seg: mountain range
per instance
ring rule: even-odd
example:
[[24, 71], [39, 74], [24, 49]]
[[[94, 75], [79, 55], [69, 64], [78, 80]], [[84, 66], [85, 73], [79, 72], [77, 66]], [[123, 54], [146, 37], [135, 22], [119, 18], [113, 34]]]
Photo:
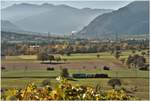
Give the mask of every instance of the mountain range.
[[110, 38], [115, 37], [116, 34], [120, 36], [127, 35], [134, 35], [149, 34], [149, 1], [134, 1], [126, 6], [119, 9], [115, 11], [113, 11], [109, 13], [104, 14], [97, 17], [90, 23], [86, 26], [80, 31], [79, 31], [77, 35], [78, 37], [89, 38]]
[[15, 25], [11, 22], [7, 20], [1, 20], [1, 30], [4, 31], [11, 31], [9, 32], [13, 31], [17, 32], [20, 31], [24, 31], [22, 29]]
[[[107, 13], [113, 11], [110, 9], [93, 9], [87, 8], [79, 9], [65, 5], [54, 5], [46, 3], [39, 5], [26, 3], [22, 3], [20, 4], [15, 4], [1, 10], [2, 16], [2, 20], [5, 20], [9, 21], [14, 24], [13, 25], [17, 26], [23, 30], [28, 31], [36, 32], [41, 33], [46, 33], [48, 32], [54, 34], [63, 34], [70, 33], [73, 31], [77, 31], [81, 30], [84, 26], [90, 23], [93, 19], [102, 14]], [[3, 22], [2, 25], [3, 27]]]

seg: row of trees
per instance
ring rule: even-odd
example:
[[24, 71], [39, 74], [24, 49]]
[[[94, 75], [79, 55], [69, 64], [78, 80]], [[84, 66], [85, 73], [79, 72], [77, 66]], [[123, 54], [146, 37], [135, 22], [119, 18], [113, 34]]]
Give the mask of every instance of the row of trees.
[[[126, 66], [127, 64], [128, 68], [134, 68], [132, 67], [137, 68], [139, 68], [141, 70], [148, 70], [148, 66], [150, 65], [146, 64], [146, 60], [145, 55], [149, 56], [149, 51], [145, 52], [146, 51], [137, 50], [142, 53], [140, 54], [142, 55], [136, 54], [136, 50], [132, 49], [134, 50], [130, 50], [132, 51], [132, 55], [129, 55], [127, 59], [123, 58], [120, 59], [120, 60], [122, 63], [123, 65], [126, 61]], [[115, 48], [111, 50], [111, 54], [115, 56], [116, 59], [119, 59], [121, 55], [121, 47], [119, 46], [115, 46]]]
[[58, 62], [63, 60], [64, 62], [68, 60], [67, 59], [63, 59], [59, 56], [55, 57], [54, 55], [49, 55], [49, 54], [45, 52], [42, 52], [37, 55], [37, 59], [42, 61], [42, 62], [46, 61], [50, 61], [51, 64], [53, 62], [51, 61], [56, 61], [58, 64]]
[[[108, 85], [112, 86], [112, 87], [114, 90], [116, 86], [121, 86], [121, 82], [120, 79], [114, 78], [113, 78], [108, 81]], [[69, 78], [69, 73], [67, 68], [63, 68], [62, 70], [61, 68], [60, 76], [62, 77]]]
[[144, 41], [144, 42], [127, 42], [129, 41], [123, 42], [123, 41], [119, 43], [111, 42], [100, 42], [94, 43], [90, 41], [83, 41], [76, 43], [76, 40], [75, 42], [69, 43], [69, 42], [66, 44], [62, 42], [63, 43], [53, 43], [41, 45], [39, 43], [39, 48], [35, 49], [33, 49], [30, 47], [38, 45], [36, 43], [32, 44], [26, 43], [11, 43], [3, 42], [2, 45], [2, 53], [5, 53], [7, 55], [31, 55], [36, 54], [36, 55], [43, 51], [50, 53], [66, 54], [69, 53], [87, 53], [100, 52], [111, 51], [113, 52], [116, 47], [120, 49], [121, 50], [137, 50], [142, 49], [140, 50], [147, 49], [148, 49], [149, 45], [148, 42]]
[[128, 57], [126, 63], [127, 64], [129, 68], [134, 67], [134, 68], [141, 67], [145, 67], [146, 65], [146, 60], [144, 56], [141, 56], [137, 54], [136, 54], [132, 56], [130, 54]]

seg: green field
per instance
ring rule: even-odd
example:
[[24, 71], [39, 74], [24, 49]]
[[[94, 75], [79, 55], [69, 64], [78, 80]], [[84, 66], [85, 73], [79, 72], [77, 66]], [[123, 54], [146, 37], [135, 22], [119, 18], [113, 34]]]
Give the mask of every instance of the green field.
[[[120, 79], [122, 83], [122, 87], [126, 88], [128, 90], [133, 89], [131, 88], [137, 87], [138, 90], [134, 94], [140, 98], [144, 99], [148, 99], [149, 89], [148, 91], [149, 85], [149, 79], [148, 77], [149, 75], [148, 71], [144, 71], [126, 70], [114, 70], [110, 71], [98, 70], [88, 70], [90, 71], [84, 70], [69, 70], [69, 72], [70, 74], [75, 73], [106, 73], [111, 77], [116, 77]], [[8, 88], [15, 87], [19, 88], [23, 87], [28, 84], [28, 83], [33, 82], [38, 86], [40, 87], [43, 80], [49, 79], [51, 82], [52, 86], [58, 85], [55, 78], [50, 78], [53, 77], [58, 76], [60, 71], [56, 70], [57, 71], [51, 71], [31, 70], [23, 71], [17, 70], [19, 71], [8, 71], [2, 72], [2, 82], [1, 84], [2, 88]], [[111, 87], [107, 85], [107, 83], [110, 78], [90, 78], [86, 79], [73, 79], [77, 81], [68, 81], [75, 85], [78, 84], [82, 85], [86, 85], [95, 87], [97, 84], [101, 86], [104, 90], [106, 89], [110, 89]], [[24, 77], [22, 78], [9, 78], [10, 77]], [[39, 77], [39, 74], [41, 78], [37, 78]], [[116, 73], [116, 72], [118, 72], [117, 76]], [[7, 77], [7, 78], [3, 78], [3, 77]]]
[[[63, 56], [58, 54], [54, 54], [54, 56], [59, 56], [57, 55], [61, 56], [62, 59], [73, 60], [80, 60], [78, 61], [83, 60], [97, 60], [98, 58], [97, 59], [97, 54], [101, 55], [100, 56], [99, 60], [100, 59], [108, 60], [110, 61], [116, 58], [114, 56], [109, 53], [111, 52], [101, 52], [99, 53], [81, 53], [71, 54], [70, 56], [64, 55]], [[6, 60], [5, 60], [1, 62], [10, 62], [10, 61], [14, 62], [17, 61], [15, 62], [20, 61], [25, 61], [30, 62], [30, 61], [34, 62], [37, 61], [37, 56], [35, 55], [22, 55], [18, 56], [6, 56]], [[124, 51], [121, 53], [121, 57], [119, 58], [127, 58], [128, 56], [133, 54], [132, 52], [131, 50], [127, 50], [129, 51]], [[140, 54], [142, 53], [138, 51], [135, 53], [134, 54]], [[144, 50], [141, 52], [146, 52], [148, 50]], [[148, 58], [147, 55], [146, 58]]]
[[[150, 98], [148, 98], [149, 96], [149, 79], [147, 78], [118, 78], [121, 80], [122, 84], [121, 88], [122, 87], [126, 88], [125, 89], [130, 91], [132, 88], [137, 87], [137, 91], [134, 92], [135, 96], [136, 96], [144, 100], [144, 99], [146, 100]], [[2, 84], [1, 84], [3, 88], [17, 87], [18, 88], [24, 87], [26, 85], [30, 82], [34, 82], [36, 85], [40, 87], [43, 80], [49, 79], [51, 82], [51, 84], [53, 87], [57, 85], [57, 83], [55, 79], [53, 78], [54, 79], [44, 78], [25, 78], [15, 79], [11, 79], [7, 78], [9, 79], [2, 79]], [[111, 87], [107, 85], [107, 83], [109, 79], [102, 79], [98, 78], [96, 79], [92, 78], [94, 79], [74, 79], [78, 81], [68, 81], [71, 83], [75, 85], [78, 84], [82, 85], [86, 85], [95, 87], [97, 84], [101, 86], [103, 90], [111, 89]]]
[[[148, 71], [132, 70], [108, 70], [110, 71], [97, 69], [89, 70], [78, 70], [70, 69], [69, 72], [70, 74], [75, 73], [88, 73], [86, 74], [95, 73], [103, 73], [108, 74], [109, 77], [138, 77], [138, 78], [142, 77], [147, 78], [149, 77], [149, 73]], [[51, 71], [41, 70], [16, 70], [14, 71], [11, 70], [7, 71], [3, 71], [1, 74], [2, 79], [4, 77], [40, 77], [38, 76], [43, 77], [55, 77], [59, 76], [60, 70]]]
[[[67, 64], [76, 65], [78, 63], [82, 63], [82, 62], [86, 64], [95, 66], [92, 62], [98, 64], [105, 63], [103, 64], [109, 65], [113, 65], [117, 66], [117, 69], [111, 68], [111, 70], [107, 71], [99, 68], [93, 69], [87, 69], [89, 68], [83, 69], [74, 69], [70, 68], [69, 71], [70, 75], [74, 73], [86, 73], [90, 74], [91, 73], [104, 73], [108, 74], [109, 77], [114, 78], [118, 78], [120, 79], [122, 83], [122, 87], [125, 87], [126, 89], [130, 89], [136, 86], [137, 86], [138, 90], [135, 93], [135, 95], [143, 99], [148, 99], [149, 91], [148, 92], [149, 86], [149, 71], [144, 71], [136, 70], [135, 68], [129, 69], [127, 69], [127, 66], [123, 64], [113, 56], [108, 52], [103, 52], [99, 53], [93, 53], [71, 54], [71, 56], [64, 55], [60, 57], [63, 59], [67, 59]], [[38, 86], [40, 86], [42, 81], [49, 78], [52, 83], [52, 86], [55, 86], [57, 83], [55, 79], [60, 74], [60, 70], [58, 68], [54, 71], [47, 71], [41, 67], [39, 70], [29, 68], [28, 70], [24, 70], [22, 63], [26, 64], [26, 63], [30, 64], [34, 63], [35, 64], [40, 64], [40, 61], [37, 60], [35, 55], [22, 55], [20, 56], [7, 56], [5, 60], [2, 60], [2, 64], [7, 64], [12, 63], [10, 64], [15, 64], [19, 63], [18, 68], [20, 69], [14, 69], [16, 70], [9, 69], [9, 68], [1, 72], [2, 81], [1, 84], [2, 88], [18, 87], [16, 88], [24, 87], [27, 83], [31, 82], [35, 82]], [[91, 78], [86, 79], [74, 79], [77, 81], [68, 81], [74, 84], [87, 85], [89, 85], [95, 87], [96, 84], [99, 84], [104, 89], [108, 89], [111, 87], [107, 85], [107, 81], [111, 78]], [[123, 51], [121, 57], [119, 58], [126, 58], [129, 56], [128, 55], [132, 54], [132, 51]], [[100, 54], [100, 58], [97, 58], [97, 54]], [[86, 61], [92, 61], [91, 63], [86, 63]], [[141, 54], [141, 52], [136, 52], [136, 54]], [[145, 56], [148, 62], [148, 60], [149, 60], [147, 56]], [[55, 54], [56, 57], [59, 54]]]

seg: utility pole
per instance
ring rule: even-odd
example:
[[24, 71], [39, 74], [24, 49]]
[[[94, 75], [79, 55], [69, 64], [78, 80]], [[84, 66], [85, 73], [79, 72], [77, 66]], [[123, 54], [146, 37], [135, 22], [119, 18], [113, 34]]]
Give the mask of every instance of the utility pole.
[[118, 33], [115, 34], [116, 39], [116, 43], [118, 43]]
[[115, 54], [117, 50], [118, 37], [118, 34], [116, 32], [115, 37]]
[[50, 42], [50, 33], [48, 31], [48, 45]]
[[149, 40], [149, 34], [146, 34], [146, 40]]

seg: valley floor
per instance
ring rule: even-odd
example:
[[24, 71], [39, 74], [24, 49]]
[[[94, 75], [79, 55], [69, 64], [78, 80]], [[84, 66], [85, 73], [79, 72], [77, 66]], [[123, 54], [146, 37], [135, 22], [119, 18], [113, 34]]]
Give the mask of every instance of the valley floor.
[[[68, 68], [69, 70], [70, 75], [74, 73], [89, 73], [87, 74], [94, 73], [104, 73], [108, 74], [109, 77], [114, 78], [118, 78], [120, 79], [122, 83], [122, 87], [127, 88], [125, 89], [130, 90], [136, 88], [137, 88], [134, 92], [136, 96], [144, 100], [145, 98], [147, 101], [149, 94], [149, 71], [141, 71], [134, 68], [128, 69], [128, 67], [124, 64], [123, 64], [108, 52], [101, 52], [103, 53], [98, 53], [78, 54], [73, 54], [70, 56], [65, 56], [67, 55], [62, 56], [63, 59], [67, 59], [67, 61], [53, 62], [53, 64], [45, 63], [46, 64], [41, 64], [41, 62], [36, 60], [36, 56], [34, 55], [12, 56], [7, 56], [5, 60], [2, 60], [2, 66], [6, 68], [6, 70], [1, 71], [2, 77], [1, 81], [2, 80], [1, 84], [2, 88], [10, 88], [14, 87], [18, 88], [23, 87], [30, 82], [35, 82], [40, 88], [42, 80], [49, 79], [51, 81], [53, 86], [55, 86], [56, 82], [55, 78], [60, 75], [60, 68]], [[75, 81], [68, 81], [74, 84], [87, 85], [87, 84], [91, 86], [95, 87], [96, 84], [98, 84], [104, 89], [109, 89], [110, 87], [107, 83], [110, 78], [89, 78], [85, 79], [75, 79]], [[126, 51], [124, 52], [123, 52], [120, 58], [127, 58], [129, 54], [132, 54], [131, 51]], [[46, 68], [49, 67], [54, 67], [55, 71], [47, 71]], [[110, 70], [103, 70], [103, 66], [107, 66], [110, 67]], [[97, 58], [97, 54], [101, 54], [99, 58]], [[147, 61], [150, 60], [146, 56]]]

